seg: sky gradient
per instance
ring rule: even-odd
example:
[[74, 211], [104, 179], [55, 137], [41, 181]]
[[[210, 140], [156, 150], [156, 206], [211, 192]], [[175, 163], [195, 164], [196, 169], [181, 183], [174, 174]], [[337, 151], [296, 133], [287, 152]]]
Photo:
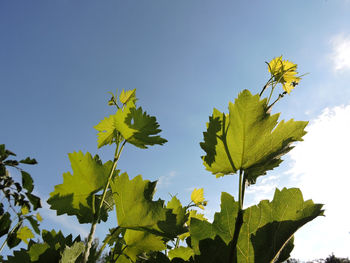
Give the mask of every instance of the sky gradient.
[[[113, 158], [112, 147], [97, 148], [95, 124], [115, 110], [107, 105], [109, 91], [137, 88], [138, 104], [150, 114], [156, 116], [167, 144], [143, 150], [127, 145], [118, 167], [133, 177], [139, 174], [150, 180], [159, 180], [156, 196], [167, 200], [175, 193], [185, 203], [189, 201], [191, 190], [202, 186], [209, 204], [205, 215], [212, 217], [219, 208], [220, 191], [224, 191], [237, 195], [237, 179], [235, 175], [217, 179], [204, 169], [200, 156], [204, 154], [199, 145], [202, 140], [208, 118], [214, 107], [227, 112], [228, 101], [234, 101], [241, 89], [248, 89], [253, 93], [258, 93], [269, 77], [265, 62], [279, 55], [297, 64], [300, 74], [308, 73], [292, 93], [279, 102], [272, 111], [281, 112], [281, 119], [310, 120], [309, 133], [303, 142], [287, 156], [282, 166], [259, 180], [256, 185], [247, 191], [247, 204], [254, 204], [262, 198], [271, 198], [275, 187], [299, 186], [306, 197], [325, 204], [326, 216], [308, 224], [296, 236], [293, 257], [304, 260], [325, 257], [334, 252], [337, 256], [350, 257], [350, 214], [347, 210], [349, 199], [345, 186], [350, 184], [347, 163], [349, 159], [350, 105], [350, 0], [269, 1], [194, 0], [102, 1], [78, 0], [74, 1], [0, 1], [0, 65], [1, 117], [0, 141], [20, 157], [32, 156], [40, 163], [28, 169], [34, 178], [36, 192], [45, 200], [54, 189], [54, 185], [62, 183], [62, 174], [71, 170], [67, 154], [74, 151], [98, 153], [104, 161]], [[66, 233], [87, 234], [89, 225], [71, 227], [75, 220], [64, 216], [58, 217], [44, 205], [42, 227], [60, 229]], [[98, 227], [98, 236], [102, 238], [115, 221], [114, 212], [108, 225]]]

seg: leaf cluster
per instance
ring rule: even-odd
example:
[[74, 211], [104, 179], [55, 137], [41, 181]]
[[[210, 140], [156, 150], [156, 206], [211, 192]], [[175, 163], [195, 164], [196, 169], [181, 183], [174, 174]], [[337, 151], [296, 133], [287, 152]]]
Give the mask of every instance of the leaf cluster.
[[[9, 248], [17, 246], [22, 241], [28, 244], [28, 239], [35, 237], [32, 231], [33, 229], [35, 233], [40, 234], [39, 223], [42, 220], [40, 214], [36, 214], [32, 213], [41, 207], [40, 198], [33, 194], [34, 184], [31, 175], [20, 167], [21, 164], [33, 165], [37, 164], [37, 161], [28, 157], [19, 161], [15, 159], [16, 154], [6, 148], [4, 144], [0, 144], [0, 191], [3, 197], [2, 200], [6, 200], [7, 204], [4, 202], [0, 203], [0, 237], [6, 236], [4, 243], [2, 245], [0, 251], [6, 243]], [[20, 171], [22, 177], [22, 181], [18, 182], [14, 180], [8, 168], [11, 168]], [[31, 229], [23, 223], [26, 221], [31, 227]]]

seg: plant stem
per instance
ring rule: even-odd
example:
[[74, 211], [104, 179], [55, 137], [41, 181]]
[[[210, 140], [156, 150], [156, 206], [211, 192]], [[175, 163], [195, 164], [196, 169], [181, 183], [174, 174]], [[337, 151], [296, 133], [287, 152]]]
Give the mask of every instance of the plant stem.
[[119, 148], [119, 141], [117, 144], [113, 163], [112, 168], [109, 175], [108, 180], [103, 191], [101, 201], [97, 210], [95, 214], [95, 218], [93, 221], [88, 238], [86, 249], [84, 254], [84, 258], [83, 263], [87, 263], [90, 252], [90, 249], [92, 245], [94, 234], [96, 229], [96, 225], [97, 225], [100, 218], [100, 212], [104, 202], [104, 200], [106, 196], [109, 185], [115, 170], [122, 151], [126, 142], [126, 140], [125, 140], [122, 145], [120, 149]]
[[113, 230], [108, 238], [106, 238], [103, 244], [99, 250], [97, 254], [97, 258], [99, 258], [102, 253], [104, 249], [108, 243], [112, 238], [115, 232], [119, 230], [120, 228], [119, 226], [117, 227]]

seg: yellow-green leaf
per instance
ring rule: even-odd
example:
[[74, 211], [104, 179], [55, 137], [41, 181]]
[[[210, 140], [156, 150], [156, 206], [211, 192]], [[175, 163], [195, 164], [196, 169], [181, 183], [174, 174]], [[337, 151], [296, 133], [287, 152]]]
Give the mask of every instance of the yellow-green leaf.
[[278, 166], [282, 160], [280, 157], [292, 149], [291, 143], [297, 141], [301, 141], [306, 132], [304, 130], [308, 122], [290, 120], [287, 122], [282, 121], [278, 123], [279, 114], [270, 115], [267, 111], [267, 99], [260, 100], [259, 94], [254, 96], [247, 90], [243, 90], [235, 101], [235, 103], [229, 103], [229, 115], [224, 114], [215, 109], [210, 119], [207, 130], [204, 134], [204, 141], [201, 145], [202, 149], [206, 152], [206, 156], [202, 157], [206, 168], [218, 177], [223, 175], [236, 173], [239, 169], [243, 170], [249, 183], [254, 183], [257, 177]]
[[29, 243], [28, 240], [29, 239], [34, 238], [34, 235], [30, 229], [26, 226], [25, 226], [21, 228], [20, 228], [18, 232], [17, 233], [17, 238], [21, 239], [21, 240], [27, 244]]
[[124, 89], [123, 89], [119, 97], [119, 99], [122, 104], [126, 104], [128, 101], [133, 100], [133, 102], [136, 98], [136, 89], [124, 91]]

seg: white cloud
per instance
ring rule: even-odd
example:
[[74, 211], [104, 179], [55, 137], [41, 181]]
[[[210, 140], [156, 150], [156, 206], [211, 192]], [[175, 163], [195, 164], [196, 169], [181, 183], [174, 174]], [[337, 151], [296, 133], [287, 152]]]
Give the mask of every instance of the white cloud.
[[293, 252], [293, 257], [305, 260], [320, 257], [325, 257], [333, 252], [338, 257], [350, 257], [350, 215], [349, 202], [350, 172], [349, 168], [350, 160], [350, 105], [331, 108], [327, 108], [307, 127], [308, 133], [304, 138], [304, 142], [298, 144], [296, 148], [290, 152], [289, 156], [293, 162], [291, 168], [288, 172], [294, 185], [301, 189], [305, 199], [313, 199], [315, 203], [323, 203], [325, 210], [325, 217], [319, 218], [305, 226], [297, 232], [295, 242], [296, 246]]
[[350, 68], [350, 36], [345, 36], [344, 34], [340, 34], [336, 36], [331, 40], [332, 50], [331, 58], [334, 64], [334, 70], [336, 71], [340, 71], [349, 70]]
[[176, 173], [175, 171], [170, 171], [168, 175], [162, 176], [160, 176], [159, 180], [158, 178], [157, 187], [159, 188], [163, 188], [168, 187], [171, 183], [173, 178], [175, 177]]

